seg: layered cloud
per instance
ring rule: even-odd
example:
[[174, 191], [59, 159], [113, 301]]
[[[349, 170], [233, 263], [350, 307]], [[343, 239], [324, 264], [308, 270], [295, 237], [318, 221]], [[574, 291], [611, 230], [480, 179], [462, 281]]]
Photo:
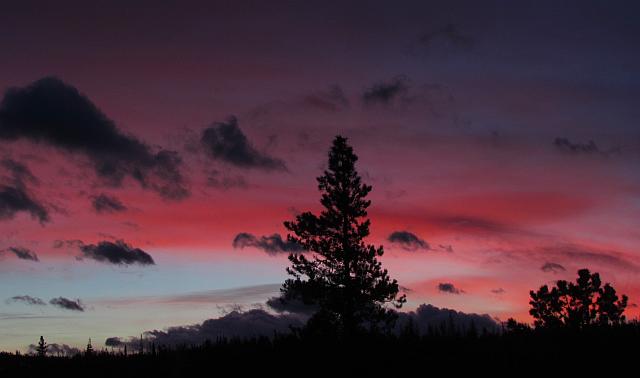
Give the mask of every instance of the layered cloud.
[[7, 90], [0, 104], [0, 139], [11, 141], [23, 139], [31, 142], [49, 145], [69, 153], [85, 156], [92, 162], [96, 175], [112, 186], [120, 186], [125, 177], [130, 177], [139, 183], [142, 187], [154, 190], [165, 198], [178, 199], [186, 197], [189, 193], [180, 170], [181, 158], [176, 152], [165, 150], [154, 151], [146, 144], [135, 137], [124, 133], [90, 100], [74, 87], [54, 77], [45, 77], [25, 87], [15, 87]]

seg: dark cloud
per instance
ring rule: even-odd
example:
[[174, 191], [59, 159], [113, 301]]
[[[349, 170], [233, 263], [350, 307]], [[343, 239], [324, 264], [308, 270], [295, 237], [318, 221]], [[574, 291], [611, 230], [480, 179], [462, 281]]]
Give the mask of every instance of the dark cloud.
[[150, 147], [131, 135], [124, 134], [101, 110], [75, 88], [54, 77], [48, 77], [39, 80], [26, 87], [20, 88], [16, 87], [8, 89], [0, 105], [0, 138], [9, 141], [24, 139], [37, 143], [45, 143], [67, 152], [81, 154], [89, 158], [93, 164], [97, 175], [111, 185], [119, 186], [126, 176], [132, 177], [144, 187], [154, 190], [164, 197], [172, 199], [181, 199], [189, 194], [180, 171], [181, 159], [176, 152], [164, 150], [154, 153]]
[[29, 190], [28, 185], [38, 185], [38, 181], [26, 166], [11, 159], [2, 159], [1, 166], [10, 174], [7, 176], [3, 176], [0, 185], [0, 220], [9, 220], [14, 218], [17, 213], [21, 212], [25, 212], [30, 214], [32, 218], [37, 219], [42, 225], [50, 221], [49, 213], [45, 206], [32, 195]]
[[415, 311], [409, 312], [399, 312], [395, 330], [399, 333], [409, 325], [413, 326], [418, 333], [422, 335], [441, 330], [449, 330], [463, 334], [474, 328], [480, 333], [485, 332], [495, 333], [500, 331], [500, 325], [488, 315], [484, 314], [465, 313], [445, 308], [439, 308], [429, 304], [421, 304]]
[[16, 255], [19, 259], [35, 261], [39, 261], [37, 254], [33, 251], [29, 249], [22, 247], [10, 247], [6, 249], [6, 250]]
[[347, 109], [349, 106], [349, 102], [342, 88], [338, 85], [334, 85], [325, 91], [319, 91], [304, 97], [303, 102], [310, 107], [316, 108], [325, 111], [332, 112], [336, 112]]
[[39, 185], [39, 180], [36, 178], [28, 167], [22, 163], [14, 160], [10, 158], [6, 158], [1, 161], [2, 166], [11, 173], [14, 181], [20, 183], [24, 185], [28, 184]]
[[23, 295], [21, 296], [15, 296], [6, 300], [6, 303], [17, 302], [26, 303], [24, 304], [33, 305], [38, 305], [42, 306], [47, 304], [40, 298], [30, 296], [28, 295]]
[[237, 248], [254, 247], [262, 250], [271, 255], [275, 255], [281, 253], [301, 253], [305, 252], [301, 246], [295, 243], [284, 240], [280, 235], [276, 233], [269, 236], [262, 236], [258, 238], [254, 235], [249, 233], [238, 233], [233, 241], [233, 247]]
[[105, 340], [105, 346], [117, 348], [122, 347], [127, 343], [119, 337], [110, 337]]
[[475, 44], [475, 40], [470, 36], [461, 33], [456, 25], [450, 23], [440, 28], [427, 32], [420, 37], [420, 43], [424, 46], [430, 49], [435, 47], [435, 46], [443, 43], [451, 47], [466, 50], [471, 49]]
[[286, 165], [282, 160], [271, 157], [264, 153], [258, 151], [249, 141], [238, 125], [236, 117], [230, 117], [227, 122], [218, 122], [203, 130], [200, 140], [202, 146], [205, 152], [210, 158], [220, 160], [241, 168], [251, 168], [267, 170], [287, 170]]
[[553, 145], [559, 150], [565, 153], [576, 154], [596, 155], [609, 156], [616, 153], [620, 152], [620, 148], [613, 148], [609, 150], [604, 151], [599, 148], [593, 140], [590, 140], [586, 143], [575, 143], [571, 142], [568, 138], [561, 138], [559, 137], [554, 140]]
[[120, 265], [129, 265], [133, 264], [148, 265], [154, 265], [155, 263], [152, 257], [147, 253], [141, 249], [137, 248], [133, 248], [121, 240], [113, 242], [107, 241], [102, 241], [97, 244], [81, 245], [80, 250], [83, 258], [87, 258], [102, 262]]
[[97, 213], [108, 213], [121, 212], [127, 210], [126, 206], [116, 197], [104, 194], [100, 194], [92, 197], [92, 205], [94, 209]]
[[425, 241], [414, 234], [408, 231], [395, 231], [388, 236], [388, 241], [400, 247], [405, 250], [410, 251], [416, 251], [419, 249], [425, 250], [429, 250], [430, 248], [429, 244]]
[[268, 307], [279, 313], [290, 313], [311, 315], [317, 311], [318, 307], [314, 305], [309, 305], [297, 299], [285, 299], [281, 297], [273, 297], [268, 299], [266, 303]]
[[495, 288], [497, 289], [493, 289], [490, 291], [494, 294], [500, 295], [505, 293], [506, 291], [502, 288]]
[[547, 262], [543, 265], [542, 265], [540, 269], [544, 272], [550, 272], [555, 273], [562, 272], [566, 271], [566, 268], [560, 264], [551, 262]]
[[[291, 327], [302, 327], [309, 317], [309, 313], [305, 307], [301, 313], [293, 311], [299, 307], [287, 307], [275, 315], [261, 309], [255, 309], [244, 312], [235, 311], [216, 319], [209, 319], [200, 324], [185, 326], [171, 327], [165, 330], [152, 330], [144, 333], [145, 341], [172, 347], [184, 345], [198, 345], [208, 341], [215, 341], [221, 337], [234, 338], [250, 338], [258, 336], [273, 337], [274, 333], [283, 334], [291, 332]], [[420, 334], [426, 334], [443, 329], [455, 332], [465, 332], [473, 328], [480, 332], [496, 332], [500, 331], [500, 326], [489, 315], [469, 314], [448, 309], [443, 309], [427, 304], [422, 304], [413, 312], [398, 312], [398, 320], [395, 326], [395, 332], [400, 333], [410, 325], [414, 327]], [[123, 338], [119, 337], [111, 337], [105, 340], [105, 345], [118, 348], [127, 345], [134, 347], [139, 346], [140, 339], [136, 337]]]
[[450, 283], [439, 283], [437, 286], [438, 290], [441, 292], [453, 294], [462, 294], [465, 292], [464, 291], [455, 287], [454, 284]]
[[61, 297], [57, 297], [59, 298], [54, 298], [49, 301], [50, 304], [59, 308], [74, 311], [84, 312], [85, 308], [84, 304], [79, 299], [73, 300], [67, 298]]
[[387, 82], [380, 82], [365, 90], [362, 96], [362, 99], [366, 105], [382, 104], [385, 105], [391, 104], [393, 101], [401, 96], [406, 94], [409, 88], [407, 78], [403, 76], [399, 76]]
[[[78, 348], [72, 347], [66, 344], [49, 343], [47, 350], [47, 355], [52, 356], [56, 356], [71, 357], [79, 354], [82, 352]], [[37, 354], [38, 347], [34, 344], [30, 344], [28, 348], [28, 354]]]
[[[215, 341], [221, 337], [234, 338], [250, 338], [258, 336], [272, 337], [275, 333], [282, 334], [291, 333], [291, 326], [300, 327], [305, 323], [299, 316], [291, 314], [274, 315], [260, 309], [254, 309], [245, 312], [233, 311], [219, 318], [206, 320], [202, 323], [188, 326], [171, 327], [166, 330], [156, 330], [145, 332], [145, 337], [159, 345], [172, 346], [201, 344], [207, 341]], [[120, 338], [108, 338], [111, 347], [121, 346], [125, 344], [138, 345], [139, 339], [134, 338], [124, 339]]]

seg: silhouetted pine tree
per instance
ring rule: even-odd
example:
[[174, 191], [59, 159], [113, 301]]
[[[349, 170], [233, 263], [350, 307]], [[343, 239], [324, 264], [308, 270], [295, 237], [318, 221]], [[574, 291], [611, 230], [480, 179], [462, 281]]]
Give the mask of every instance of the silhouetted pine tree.
[[405, 295], [398, 296], [399, 289], [397, 281], [389, 277], [387, 270], [383, 268], [377, 258], [383, 255], [383, 246], [377, 247], [363, 241], [369, 234], [370, 220], [366, 218], [371, 201], [365, 199], [372, 187], [362, 183], [361, 178], [355, 168], [357, 158], [345, 137], [337, 136], [329, 153], [328, 169], [317, 180], [319, 189], [322, 193], [321, 203], [324, 208], [318, 216], [308, 211], [297, 216], [295, 221], [285, 222], [285, 227], [294, 234], [288, 236], [288, 241], [297, 243], [314, 254], [309, 257], [302, 254], [292, 254], [288, 257], [292, 265], [286, 269], [292, 277], [283, 284], [282, 292], [285, 299], [301, 299], [304, 303], [318, 305], [319, 311], [308, 321], [307, 330], [334, 331], [343, 336], [353, 335], [367, 327], [373, 330], [392, 325], [396, 314], [384, 305], [391, 304], [399, 309], [406, 300]]
[[45, 341], [43, 337], [44, 336], [41, 336], [37, 346], [36, 349], [37, 354], [41, 357], [45, 357], [47, 352], [48, 346]]
[[94, 350], [91, 343], [91, 340], [90, 337], [85, 351], [85, 355], [88, 356], [92, 356], [94, 352]]

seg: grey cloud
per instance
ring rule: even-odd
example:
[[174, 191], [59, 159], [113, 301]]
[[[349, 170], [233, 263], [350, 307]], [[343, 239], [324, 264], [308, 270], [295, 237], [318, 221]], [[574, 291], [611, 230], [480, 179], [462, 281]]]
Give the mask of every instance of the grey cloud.
[[429, 304], [422, 304], [414, 311], [406, 313], [402, 311], [398, 313], [399, 317], [395, 328], [397, 333], [399, 333], [408, 326], [412, 326], [419, 334], [424, 335], [444, 329], [460, 333], [465, 333], [473, 328], [480, 332], [487, 331], [485, 332], [495, 333], [500, 331], [500, 325], [493, 319], [489, 315], [483, 314], [466, 313], [444, 308], [439, 308]]
[[285, 163], [281, 160], [270, 156], [257, 150], [250, 142], [246, 136], [239, 127], [236, 117], [231, 117], [225, 122], [221, 122], [215, 123], [211, 126], [204, 129], [201, 135], [200, 142], [206, 154], [212, 159], [219, 160], [238, 167], [247, 169], [252, 168], [266, 170], [276, 170], [287, 171]]
[[267, 236], [256, 237], [255, 235], [248, 233], [238, 233], [233, 241], [233, 247], [242, 249], [248, 247], [252, 247], [260, 249], [271, 255], [275, 255], [281, 253], [301, 253], [305, 252], [301, 246], [295, 243], [285, 240], [277, 233]]
[[42, 225], [50, 221], [49, 213], [45, 205], [35, 198], [30, 192], [28, 184], [38, 185], [38, 181], [26, 166], [11, 159], [3, 159], [1, 166], [9, 172], [9, 176], [3, 177], [0, 186], [0, 219], [9, 220], [14, 218], [17, 213], [24, 212], [29, 213], [33, 219], [38, 219]]
[[430, 246], [427, 242], [420, 238], [415, 234], [408, 231], [395, 231], [388, 236], [388, 241], [396, 245], [405, 250], [410, 251], [416, 251], [420, 249], [425, 250], [429, 250]]
[[33, 251], [29, 249], [22, 247], [10, 247], [6, 250], [14, 254], [20, 259], [24, 260], [39, 261], [37, 254]]
[[404, 95], [408, 92], [409, 87], [407, 78], [403, 76], [398, 76], [389, 81], [384, 82], [380, 82], [365, 90], [362, 95], [362, 99], [366, 105], [373, 105], [377, 104], [388, 105], [392, 103], [396, 99]]
[[114, 242], [106, 241], [102, 241], [96, 244], [83, 245], [79, 246], [82, 253], [82, 257], [92, 259], [97, 261], [119, 265], [129, 265], [133, 264], [146, 265], [154, 265], [155, 263], [152, 257], [140, 248], [134, 248], [127, 244], [122, 239]]
[[30, 296], [28, 295], [24, 295], [20, 296], [15, 296], [6, 300], [6, 303], [19, 302], [24, 303], [30, 305], [37, 305], [41, 306], [46, 305], [46, 302], [39, 298]]
[[50, 304], [59, 308], [73, 311], [84, 312], [85, 308], [84, 304], [78, 299], [74, 300], [63, 297], [57, 297], [59, 298], [54, 298], [49, 301]]
[[116, 197], [107, 195], [103, 193], [92, 197], [92, 206], [97, 213], [107, 213], [122, 212], [127, 210], [126, 206]]
[[450, 283], [439, 283], [437, 286], [438, 290], [441, 292], [453, 294], [463, 294], [464, 292], [463, 290], [456, 288], [454, 284]]
[[566, 268], [560, 264], [551, 262], [546, 262], [546, 263], [542, 265], [540, 269], [544, 272], [550, 272], [555, 273], [562, 272], [566, 271]]

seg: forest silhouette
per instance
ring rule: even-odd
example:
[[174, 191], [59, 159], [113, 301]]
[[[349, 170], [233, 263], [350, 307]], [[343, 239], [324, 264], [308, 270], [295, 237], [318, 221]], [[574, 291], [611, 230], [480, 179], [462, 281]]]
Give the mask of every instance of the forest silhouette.
[[337, 135], [329, 152], [327, 169], [317, 180], [321, 198], [322, 211], [318, 214], [304, 212], [284, 224], [289, 232], [288, 241], [311, 253], [290, 253], [287, 271], [290, 276], [283, 284], [278, 300], [282, 306], [303, 305], [313, 310], [309, 320], [302, 326], [291, 328], [291, 332], [251, 338], [219, 338], [195, 345], [191, 344], [172, 346], [157, 344], [153, 338], [140, 338], [117, 349], [95, 350], [90, 338], [86, 349], [72, 356], [60, 356], [51, 352], [44, 336], [40, 338], [32, 354], [0, 353], [0, 376], [41, 376], [52, 372], [67, 376], [170, 376], [213, 375], [224, 372], [315, 375], [344, 373], [367, 374], [427, 373], [443, 369], [454, 372], [483, 370], [519, 374], [527, 370], [549, 373], [603, 370], [610, 373], [622, 368], [636, 354], [640, 333], [638, 320], [628, 321], [623, 314], [629, 302], [626, 295], [619, 296], [611, 284], [602, 282], [599, 274], [581, 268], [575, 282], [560, 280], [550, 287], [546, 285], [530, 292], [530, 314], [534, 320], [532, 325], [509, 319], [496, 329], [480, 328], [472, 322], [470, 327], [456, 327], [451, 318], [423, 332], [410, 320], [398, 326], [397, 321], [406, 298], [395, 279], [391, 278], [379, 259], [384, 253], [383, 247], [366, 243], [371, 223], [366, 212], [372, 202], [366, 198], [372, 187], [364, 183], [356, 169], [357, 157], [346, 138]]

